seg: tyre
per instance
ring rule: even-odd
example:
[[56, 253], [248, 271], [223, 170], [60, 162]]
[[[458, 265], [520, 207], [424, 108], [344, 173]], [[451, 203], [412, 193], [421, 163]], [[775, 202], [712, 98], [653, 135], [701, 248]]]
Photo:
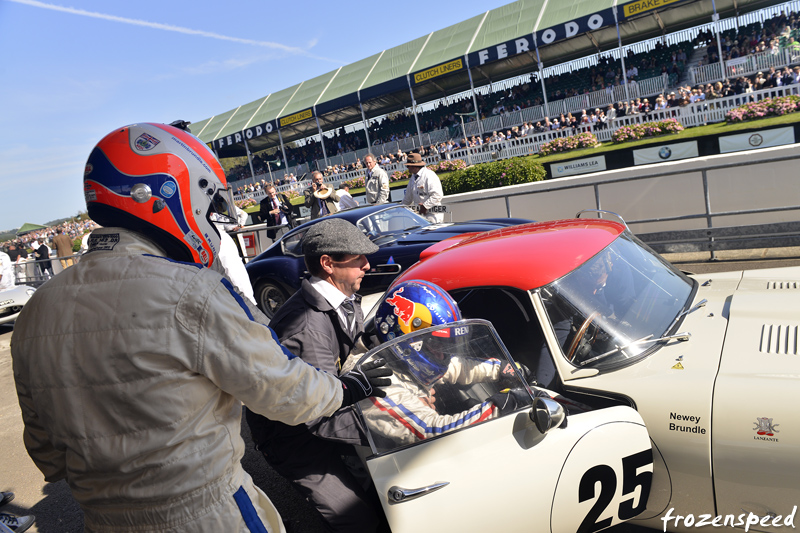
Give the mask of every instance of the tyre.
[[279, 286], [270, 280], [258, 282], [255, 292], [256, 299], [258, 306], [265, 314], [271, 320], [279, 308], [284, 304], [288, 297], [285, 291]]

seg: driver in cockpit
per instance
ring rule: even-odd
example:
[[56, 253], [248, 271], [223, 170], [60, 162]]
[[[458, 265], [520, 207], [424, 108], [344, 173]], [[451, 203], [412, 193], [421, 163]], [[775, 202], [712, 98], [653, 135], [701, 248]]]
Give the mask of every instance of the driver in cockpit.
[[613, 260], [611, 251], [607, 251], [600, 254], [590, 262], [588, 271], [591, 282], [590, 287], [600, 311], [603, 316], [616, 318], [620, 321], [634, 301], [635, 295], [631, 267], [623, 260]]
[[[531, 395], [521, 386], [518, 370], [527, 381], [532, 380], [531, 372], [523, 365], [514, 366], [505, 359], [494, 358], [478, 359], [464, 356], [470, 351], [465, 344], [470, 342], [469, 327], [458, 327], [461, 315], [457, 305], [445, 291], [432, 283], [414, 280], [398, 284], [389, 291], [377, 311], [374, 322], [378, 342], [384, 342], [426, 327], [447, 324], [451, 326], [395, 344], [392, 349], [400, 367], [396, 369], [391, 385], [386, 388], [387, 396], [371, 403], [363, 412], [369, 423], [370, 429], [389, 439], [397, 446], [408, 444], [506, 414], [532, 402]], [[448, 398], [449, 385], [468, 386], [482, 382], [499, 382], [490, 388], [500, 391], [457, 412], [446, 414], [437, 409], [437, 387], [440, 404]], [[557, 399], [568, 404], [573, 403], [554, 392], [531, 386], [533, 394]], [[351, 364], [358, 358], [351, 356]]]

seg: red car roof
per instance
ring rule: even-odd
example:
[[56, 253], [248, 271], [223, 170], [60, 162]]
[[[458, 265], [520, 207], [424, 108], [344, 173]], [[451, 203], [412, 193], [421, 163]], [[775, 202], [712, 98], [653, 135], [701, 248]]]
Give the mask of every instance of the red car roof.
[[598, 219], [571, 219], [529, 224], [498, 229], [468, 238], [453, 246], [416, 264], [396, 279], [394, 283], [411, 279], [423, 279], [434, 283], [447, 290], [457, 289], [466, 287], [499, 286], [513, 287], [526, 290], [543, 286], [564, 276], [598, 253], [618, 237], [625, 229], [621, 223]]

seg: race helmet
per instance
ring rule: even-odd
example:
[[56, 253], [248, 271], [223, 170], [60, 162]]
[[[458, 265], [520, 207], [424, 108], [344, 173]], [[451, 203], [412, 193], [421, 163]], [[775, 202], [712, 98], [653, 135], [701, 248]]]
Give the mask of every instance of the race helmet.
[[375, 315], [375, 327], [382, 343], [401, 335], [432, 326], [458, 321], [462, 318], [457, 305], [447, 292], [433, 283], [420, 280], [408, 280], [389, 288]]
[[207, 146], [187, 131], [164, 124], [142, 123], [123, 127], [112, 132], [100, 141], [89, 156], [84, 173], [84, 190], [88, 215], [100, 225], [120, 227], [141, 233], [157, 243], [171, 259], [210, 266], [219, 252], [220, 234], [210, 218], [213, 212], [228, 218], [232, 214], [225, 175], [219, 162]]
[[395, 352], [399, 360], [405, 364], [405, 372], [413, 376], [420, 385], [429, 388], [447, 372], [452, 356], [465, 353], [465, 345], [469, 340], [470, 327], [465, 325], [458, 325], [454, 324], [410, 337], [409, 339], [398, 342]]

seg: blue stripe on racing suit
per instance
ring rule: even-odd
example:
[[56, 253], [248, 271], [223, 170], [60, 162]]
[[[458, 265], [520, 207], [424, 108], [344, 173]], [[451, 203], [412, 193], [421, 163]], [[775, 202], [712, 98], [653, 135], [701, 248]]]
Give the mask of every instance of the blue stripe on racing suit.
[[240, 487], [234, 494], [234, 498], [239, 508], [245, 523], [251, 533], [268, 533], [268, 531], [261, 520], [250, 498], [243, 487]]

